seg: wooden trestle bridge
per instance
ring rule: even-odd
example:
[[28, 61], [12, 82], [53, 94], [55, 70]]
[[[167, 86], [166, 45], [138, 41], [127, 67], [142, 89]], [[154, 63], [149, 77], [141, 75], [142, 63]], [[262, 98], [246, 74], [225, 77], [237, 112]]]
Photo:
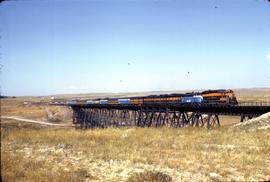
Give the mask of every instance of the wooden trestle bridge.
[[57, 104], [71, 107], [73, 111], [73, 122], [77, 128], [85, 129], [92, 128], [100, 128], [126, 126], [151, 127], [159, 127], [163, 126], [172, 127], [201, 126], [206, 126], [210, 129], [216, 126], [220, 126], [220, 115], [242, 116], [240, 120], [242, 122], [246, 120], [265, 113], [270, 112], [270, 104], [260, 103], [251, 103], [247, 104], [230, 105], [214, 104], [173, 104], [145, 104], [140, 106], [130, 105], [123, 105], [79, 104]]

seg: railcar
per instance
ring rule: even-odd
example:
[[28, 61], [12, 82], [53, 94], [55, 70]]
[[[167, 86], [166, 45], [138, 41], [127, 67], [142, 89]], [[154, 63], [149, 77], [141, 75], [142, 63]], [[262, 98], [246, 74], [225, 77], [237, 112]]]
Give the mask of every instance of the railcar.
[[143, 97], [134, 97], [130, 98], [131, 100], [131, 104], [134, 105], [142, 105], [143, 103]]
[[108, 98], [108, 104], [111, 105], [117, 105], [118, 103], [118, 99], [114, 98], [110, 98], [109, 100]]
[[191, 96], [183, 96], [181, 99], [181, 103], [184, 104], [197, 103], [195, 104], [199, 103], [202, 103], [203, 101], [203, 97], [200, 95], [195, 95]]
[[94, 104], [94, 101], [92, 100], [88, 100], [87, 99], [86, 104]]
[[106, 99], [107, 100], [103, 99], [105, 100], [101, 100], [100, 99], [99, 104], [103, 105], [104, 104], [108, 104], [108, 100]]
[[164, 94], [160, 95], [151, 95], [143, 98], [143, 104], [154, 103], [180, 103], [181, 97], [186, 94]]
[[118, 99], [118, 104], [131, 104], [131, 99], [127, 99], [123, 98], [125, 99]]
[[88, 100], [87, 99], [86, 104], [100, 104], [100, 100]]
[[65, 104], [73, 105], [71, 104], [75, 104], [79, 103], [75, 100], [70, 100], [65, 102], [67, 103]]

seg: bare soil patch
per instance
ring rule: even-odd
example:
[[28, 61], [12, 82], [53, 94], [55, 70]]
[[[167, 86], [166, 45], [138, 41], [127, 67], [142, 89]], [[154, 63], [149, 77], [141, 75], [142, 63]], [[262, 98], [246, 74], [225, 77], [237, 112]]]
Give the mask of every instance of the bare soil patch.
[[265, 130], [269, 130], [270, 132], [270, 112], [265, 114], [264, 114], [260, 116], [241, 123], [238, 123], [231, 127], [232, 129], [237, 130], [248, 131]]

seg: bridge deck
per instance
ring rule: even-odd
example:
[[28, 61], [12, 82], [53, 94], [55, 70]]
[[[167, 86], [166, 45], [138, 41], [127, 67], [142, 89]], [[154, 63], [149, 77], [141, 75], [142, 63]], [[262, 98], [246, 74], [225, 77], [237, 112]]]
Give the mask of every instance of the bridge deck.
[[130, 110], [149, 110], [154, 111], [152, 110], [163, 111], [171, 111], [188, 112], [209, 113], [217, 113], [227, 115], [241, 115], [245, 114], [260, 115], [265, 113], [270, 112], [270, 105], [227, 105], [217, 104], [219, 105], [211, 104], [188, 104], [184, 105], [178, 104], [145, 104], [140, 106], [136, 105], [109, 105], [103, 104], [105, 105], [95, 104], [70, 104], [65, 106], [70, 106], [73, 108], [88, 108], [109, 109]]

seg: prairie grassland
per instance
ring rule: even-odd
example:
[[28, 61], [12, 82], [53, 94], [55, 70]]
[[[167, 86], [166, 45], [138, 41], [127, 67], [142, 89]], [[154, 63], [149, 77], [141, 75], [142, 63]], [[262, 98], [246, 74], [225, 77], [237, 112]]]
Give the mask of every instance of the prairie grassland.
[[241, 181], [245, 180], [249, 181], [270, 180], [270, 134], [269, 130], [257, 132], [242, 132], [230, 131], [225, 127], [214, 130], [208, 131], [204, 128], [184, 128], [180, 129], [166, 128], [113, 128], [89, 130], [85, 131], [70, 129], [46, 129], [38, 130], [27, 127], [23, 129], [1, 129], [1, 165], [2, 177], [4, 181], [76, 181], [80, 180], [87, 181], [141, 181], [146, 180], [159, 181], [207, 181], [211, 180], [216, 181], [228, 181], [232, 180]]
[[256, 89], [238, 89], [234, 90], [238, 101], [241, 102], [270, 102], [270, 88], [258, 88]]
[[32, 100], [19, 98], [9, 98], [7, 99], [1, 99], [1, 115], [20, 116], [22, 116], [26, 118], [33, 119], [39, 118], [40, 119], [46, 117], [46, 112], [43, 106], [32, 105], [31, 103], [35, 101]]

